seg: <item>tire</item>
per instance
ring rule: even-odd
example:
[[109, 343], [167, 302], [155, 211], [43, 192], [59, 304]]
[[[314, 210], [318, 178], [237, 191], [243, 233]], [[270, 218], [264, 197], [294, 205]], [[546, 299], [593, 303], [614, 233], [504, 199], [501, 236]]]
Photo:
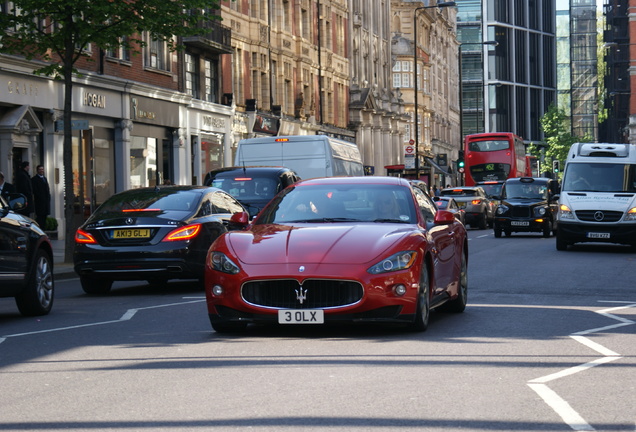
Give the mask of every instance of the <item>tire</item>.
[[211, 324], [215, 332], [220, 333], [234, 333], [239, 332], [245, 330], [247, 326], [247, 322], [217, 322]]
[[111, 289], [113, 281], [112, 280], [92, 278], [83, 276], [80, 276], [80, 282], [83, 289], [85, 293], [93, 295], [104, 295], [109, 293]]
[[494, 230], [494, 237], [497, 238], [501, 238], [502, 234], [502, 228], [496, 224], [495, 223]]
[[423, 262], [419, 285], [418, 297], [414, 322], [410, 324], [409, 329], [416, 332], [423, 332], [427, 330], [430, 316], [430, 282], [428, 269], [425, 262]]
[[550, 222], [543, 227], [543, 237], [545, 238], [549, 238], [551, 235], [551, 222]]
[[487, 213], [484, 213], [480, 219], [479, 224], [479, 229], [486, 229], [488, 224], [487, 217]]
[[16, 304], [21, 314], [25, 316], [39, 316], [48, 314], [52, 307], [54, 299], [54, 282], [52, 260], [51, 256], [45, 251], [40, 249], [35, 255], [33, 268], [31, 269], [30, 276], [25, 287], [20, 294], [15, 297]]
[[506, 229], [504, 232], [506, 237], [510, 237], [512, 233], [510, 229]]
[[458, 297], [444, 304], [443, 309], [445, 311], [455, 313], [461, 313], [465, 310], [467, 302], [468, 287], [467, 270], [467, 261], [466, 256], [462, 251], [462, 259], [458, 283]]
[[559, 251], [566, 251], [568, 247], [568, 244], [562, 237], [557, 230], [556, 239], [556, 249]]

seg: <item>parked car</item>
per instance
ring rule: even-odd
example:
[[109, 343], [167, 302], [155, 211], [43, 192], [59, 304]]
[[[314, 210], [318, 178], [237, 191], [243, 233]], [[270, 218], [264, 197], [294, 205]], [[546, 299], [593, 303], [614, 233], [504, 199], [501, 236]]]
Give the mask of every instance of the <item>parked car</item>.
[[507, 179], [502, 189], [501, 204], [497, 207], [494, 225], [494, 236], [498, 238], [502, 236], [502, 231], [506, 236], [510, 236], [512, 232], [541, 232], [544, 237], [550, 237], [551, 233], [556, 233], [557, 225], [558, 197], [554, 197], [558, 192], [558, 184], [556, 180], [545, 178], [522, 177]]
[[229, 167], [217, 169], [209, 172], [205, 178], [203, 185], [217, 187], [226, 191], [236, 198], [248, 211], [250, 217], [254, 217], [278, 192], [300, 180], [298, 174], [289, 168], [283, 167], [269, 167], [252, 166], [248, 167]]
[[436, 205], [439, 209], [448, 211], [452, 212], [459, 221], [463, 224], [465, 224], [465, 212], [464, 208], [460, 207], [457, 203], [454, 198], [445, 196], [437, 196], [433, 198]]
[[127, 190], [111, 196], [101, 205], [77, 231], [75, 236], [74, 269], [79, 276], [83, 290], [90, 294], [104, 294], [110, 291], [113, 281], [124, 280], [146, 280], [150, 283], [164, 282], [171, 279], [196, 279], [203, 280], [206, 254], [211, 243], [222, 233], [244, 227], [231, 222], [232, 215], [239, 213], [244, 214], [246, 210], [233, 196], [218, 188], [199, 186], [163, 186]]
[[417, 331], [423, 331], [428, 327], [430, 309], [444, 306], [448, 311], [463, 312], [467, 299], [467, 236], [464, 228], [450, 212], [436, 209], [431, 200], [428, 207], [420, 192], [400, 177], [338, 177], [303, 180], [281, 192], [266, 206], [246, 230], [225, 233], [212, 244], [208, 254], [205, 281], [205, 289], [209, 319], [215, 331], [243, 330], [249, 323], [267, 323], [284, 325], [353, 322], [402, 323]]
[[8, 197], [0, 196], [0, 297], [14, 297], [19, 311], [23, 316], [35, 316], [46, 315], [51, 311], [54, 299], [53, 254], [52, 246], [48, 237], [40, 228], [34, 220], [14, 212], [26, 207], [26, 197], [21, 194], [11, 193]]
[[489, 226], [492, 227], [494, 218], [495, 206], [486, 194], [483, 188], [479, 186], [464, 186], [444, 189], [440, 192], [440, 196], [446, 196], [454, 198], [460, 208], [464, 208], [466, 223], [472, 227], [476, 227], [480, 229], [485, 229]]

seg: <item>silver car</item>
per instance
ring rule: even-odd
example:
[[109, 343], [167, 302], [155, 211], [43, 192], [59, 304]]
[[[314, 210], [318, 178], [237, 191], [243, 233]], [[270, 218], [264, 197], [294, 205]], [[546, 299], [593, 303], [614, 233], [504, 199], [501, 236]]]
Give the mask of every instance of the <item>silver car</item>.
[[466, 224], [481, 229], [485, 229], [493, 226], [495, 210], [495, 205], [487, 195], [482, 187], [476, 186], [464, 186], [444, 189], [440, 192], [440, 196], [446, 196], [454, 198], [460, 208], [465, 211], [465, 216]]

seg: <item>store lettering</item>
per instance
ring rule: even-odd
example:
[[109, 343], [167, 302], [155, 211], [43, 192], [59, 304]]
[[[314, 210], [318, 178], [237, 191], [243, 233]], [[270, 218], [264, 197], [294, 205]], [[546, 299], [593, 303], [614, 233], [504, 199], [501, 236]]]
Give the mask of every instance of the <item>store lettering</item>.
[[86, 106], [105, 109], [106, 100], [106, 96], [104, 96], [92, 93], [84, 93], [83, 104]]
[[132, 98], [132, 102], [133, 118], [136, 119], [148, 119], [152, 120], [156, 119], [156, 113], [154, 112], [145, 111], [139, 108], [137, 98]]
[[11, 94], [15, 94], [33, 96], [38, 96], [38, 86], [35, 84], [24, 82], [8, 81], [8, 92]]
[[224, 128], [225, 124], [225, 123], [224, 119], [219, 118], [210, 116], [203, 116], [202, 119], [203, 125], [209, 127], [220, 128]]

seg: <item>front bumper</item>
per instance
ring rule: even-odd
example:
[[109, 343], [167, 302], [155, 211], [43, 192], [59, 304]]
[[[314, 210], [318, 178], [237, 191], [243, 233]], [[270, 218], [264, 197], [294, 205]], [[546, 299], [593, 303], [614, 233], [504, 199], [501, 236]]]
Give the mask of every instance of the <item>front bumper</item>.
[[501, 217], [496, 217], [494, 221], [495, 229], [500, 229], [507, 232], [542, 232], [549, 226], [550, 222], [548, 219], [509, 218]]
[[560, 220], [557, 229], [557, 234], [560, 239], [570, 244], [580, 242], [598, 242], [624, 244], [636, 246], [636, 223], [616, 223], [608, 224], [570, 223]]

